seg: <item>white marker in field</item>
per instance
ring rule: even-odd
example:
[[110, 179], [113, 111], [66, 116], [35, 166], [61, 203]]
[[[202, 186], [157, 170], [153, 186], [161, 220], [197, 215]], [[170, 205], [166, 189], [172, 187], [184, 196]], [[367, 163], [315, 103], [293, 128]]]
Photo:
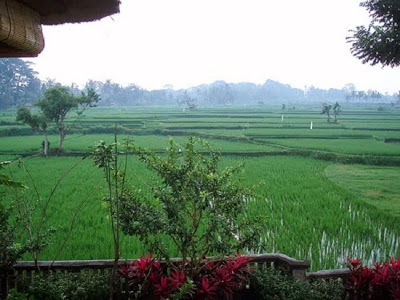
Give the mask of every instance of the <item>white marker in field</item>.
[[311, 131], [313, 128], [313, 121], [311, 121], [310, 128]]
[[284, 121], [284, 115], [282, 115], [281, 120], [282, 121]]

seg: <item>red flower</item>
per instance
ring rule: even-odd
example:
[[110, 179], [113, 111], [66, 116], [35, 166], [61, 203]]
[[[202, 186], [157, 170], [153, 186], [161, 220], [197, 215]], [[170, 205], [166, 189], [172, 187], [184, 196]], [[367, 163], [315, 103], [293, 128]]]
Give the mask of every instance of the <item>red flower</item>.
[[130, 278], [131, 276], [131, 265], [127, 264], [123, 265], [125, 266], [121, 266], [118, 270], [118, 275], [119, 273], [120, 277], [122, 277], [126, 279]]
[[370, 269], [367, 267], [361, 267], [353, 270], [351, 275], [349, 278], [349, 284], [346, 288], [351, 291], [355, 291], [359, 292], [368, 289], [370, 282], [373, 280], [374, 276], [374, 272]]
[[161, 276], [159, 272], [156, 272], [154, 271], [150, 273], [149, 278], [150, 282], [154, 284], [157, 283], [159, 283], [161, 279]]
[[237, 254], [236, 258], [231, 259], [227, 261], [226, 267], [227, 271], [236, 277], [235, 279], [242, 282], [242, 283], [246, 281], [247, 276], [249, 275], [251, 271], [250, 267], [247, 266], [250, 261], [250, 259], [246, 256], [240, 255], [242, 254]]
[[161, 277], [160, 283], [154, 285], [155, 289], [155, 295], [161, 296], [159, 297], [162, 299], [171, 297], [170, 296], [170, 289], [168, 283], [168, 278], [166, 277]]
[[390, 269], [390, 265], [386, 263], [382, 264], [375, 264], [375, 273], [372, 281], [373, 285], [377, 285], [384, 286], [390, 281], [389, 274]]
[[361, 263], [361, 261], [362, 260], [358, 259], [347, 258], [347, 260], [351, 265], [353, 268], [357, 268]]
[[149, 253], [148, 253], [146, 258], [145, 259], [142, 255], [141, 258], [133, 263], [133, 266], [136, 271], [136, 272], [140, 273], [145, 274], [149, 271], [150, 267], [153, 266], [154, 260], [152, 259], [152, 255]]
[[196, 292], [196, 299], [207, 300], [216, 299], [216, 288], [214, 284], [209, 281], [207, 277], [203, 276], [201, 282], [201, 286], [199, 287], [198, 288]]
[[397, 260], [396, 262], [393, 257], [390, 257], [390, 260], [393, 268], [398, 269], [400, 269], [400, 256]]
[[171, 288], [174, 289], [178, 289], [184, 285], [186, 281], [186, 276], [184, 272], [183, 271], [179, 271], [175, 270], [171, 273], [170, 280]]
[[232, 280], [232, 274], [228, 272], [227, 268], [221, 267], [222, 268], [218, 269], [214, 276], [215, 276], [215, 281], [217, 286], [220, 291], [221, 295], [225, 298], [226, 298], [233, 294], [233, 290], [234, 284]]

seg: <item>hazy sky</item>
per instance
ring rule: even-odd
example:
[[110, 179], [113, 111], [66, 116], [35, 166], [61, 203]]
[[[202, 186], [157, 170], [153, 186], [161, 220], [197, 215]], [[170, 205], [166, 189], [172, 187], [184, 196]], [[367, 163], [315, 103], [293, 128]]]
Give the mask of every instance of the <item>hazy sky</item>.
[[121, 13], [96, 22], [43, 27], [46, 47], [38, 58], [32, 59], [41, 79], [53, 78], [64, 84], [77, 83], [82, 86], [88, 79], [101, 80], [109, 79], [122, 84], [135, 83], [147, 89], [157, 89], [171, 83], [177, 89], [220, 80], [231, 82], [247, 82], [262, 83], [269, 78], [300, 88], [312, 85], [323, 88], [341, 88], [347, 83], [353, 82], [359, 90], [377, 89], [382, 92], [395, 92], [399, 90], [400, 67], [394, 69], [377, 66], [364, 65], [350, 54], [350, 45], [345, 41], [350, 29], [369, 22], [368, 13], [359, 6], [359, 0], [144, 0], [122, 0]]

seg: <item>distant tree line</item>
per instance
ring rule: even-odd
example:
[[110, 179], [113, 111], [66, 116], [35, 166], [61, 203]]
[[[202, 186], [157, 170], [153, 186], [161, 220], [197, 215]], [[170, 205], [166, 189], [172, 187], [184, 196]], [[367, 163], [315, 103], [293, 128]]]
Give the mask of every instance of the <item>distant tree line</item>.
[[272, 80], [267, 80], [264, 84], [244, 83], [227, 83], [224, 81], [219, 81], [209, 84], [205, 84], [185, 89], [174, 90], [170, 85], [163, 89], [148, 91], [134, 84], [123, 86], [110, 80], [104, 82], [89, 80], [85, 87], [92, 89], [98, 93], [102, 99], [99, 103], [99, 106], [144, 106], [148, 105], [167, 106], [176, 105], [189, 108], [206, 106], [221, 105], [229, 106], [232, 105], [251, 105], [278, 104], [285, 102], [289, 104], [294, 103], [309, 102], [307, 103], [336, 102], [367, 103], [396, 103], [398, 94], [391, 95], [372, 90], [365, 91], [357, 90], [353, 83], [347, 84], [341, 89], [320, 89], [313, 86], [307, 87], [303, 90]]
[[[398, 94], [392, 95], [385, 95], [373, 90], [363, 91], [357, 90], [353, 83], [347, 84], [341, 89], [322, 89], [311, 86], [300, 89], [268, 79], [264, 84], [244, 83], [228, 83], [221, 81], [189, 88], [175, 90], [170, 86], [166, 86], [162, 89], [149, 91], [135, 84], [121, 85], [110, 80], [102, 81], [88, 80], [85, 87], [81, 88], [74, 83], [67, 87], [73, 95], [78, 96], [84, 91], [89, 89], [94, 91], [100, 96], [101, 100], [97, 105], [102, 106], [178, 106], [184, 108], [192, 108], [204, 106], [223, 105], [261, 105], [274, 103], [276, 104], [287, 103], [289, 108], [294, 103], [306, 102], [311, 103], [332, 102], [347, 102], [396, 103], [398, 99]], [[17, 58], [0, 59], [0, 109], [4, 109], [25, 106], [33, 106], [36, 101], [42, 98], [47, 90], [52, 87], [61, 85], [52, 79], [40, 80], [33, 69], [31, 63]]]

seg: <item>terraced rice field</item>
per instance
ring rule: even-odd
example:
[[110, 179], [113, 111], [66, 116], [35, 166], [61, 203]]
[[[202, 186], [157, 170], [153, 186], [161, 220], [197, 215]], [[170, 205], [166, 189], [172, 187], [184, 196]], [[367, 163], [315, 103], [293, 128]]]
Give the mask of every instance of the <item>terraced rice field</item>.
[[[21, 155], [44, 199], [58, 179], [71, 165], [78, 164], [64, 179], [51, 200], [46, 226], [57, 227], [52, 243], [44, 252], [41, 259], [78, 259], [112, 258], [112, 242], [107, 215], [102, 203], [105, 190], [101, 172], [93, 167], [91, 161], [81, 159], [98, 140], [113, 141], [114, 124], [118, 124], [119, 138], [130, 137], [137, 145], [162, 152], [170, 138], [183, 145], [189, 135], [198, 135], [208, 140], [214, 150], [221, 151], [225, 166], [245, 162], [245, 183], [256, 187], [257, 197], [250, 203], [249, 213], [265, 220], [267, 227], [264, 237], [267, 246], [259, 252], [281, 252], [293, 257], [311, 259], [313, 269], [338, 268], [347, 256], [363, 258], [370, 261], [400, 255], [400, 143], [396, 142], [400, 137], [400, 110], [389, 109], [379, 113], [374, 105], [361, 108], [344, 106], [338, 124], [327, 123], [326, 116], [320, 114], [317, 107], [285, 111], [272, 107], [210, 108], [183, 112], [181, 108], [98, 108], [91, 110], [79, 125], [65, 140], [65, 154], [58, 156], [38, 157], [43, 137], [31, 134], [30, 128], [15, 123], [15, 111], [0, 112], [0, 153], [2, 160], [11, 159], [15, 162], [10, 169], [14, 177], [28, 184], [30, 180], [26, 173], [17, 167], [16, 158]], [[158, 179], [133, 156], [129, 156], [129, 180], [132, 190], [140, 191], [144, 199]], [[122, 243], [122, 257], [137, 257], [146, 251], [135, 237], [124, 237]], [[51, 148], [56, 148], [59, 139], [54, 128], [50, 136]], [[79, 212], [71, 236], [69, 225], [79, 207]], [[63, 240], [70, 235], [69, 239], [62, 251], [58, 253]], [[11, 201], [5, 196], [2, 201]], [[30, 199], [34, 201], [33, 192]]]

